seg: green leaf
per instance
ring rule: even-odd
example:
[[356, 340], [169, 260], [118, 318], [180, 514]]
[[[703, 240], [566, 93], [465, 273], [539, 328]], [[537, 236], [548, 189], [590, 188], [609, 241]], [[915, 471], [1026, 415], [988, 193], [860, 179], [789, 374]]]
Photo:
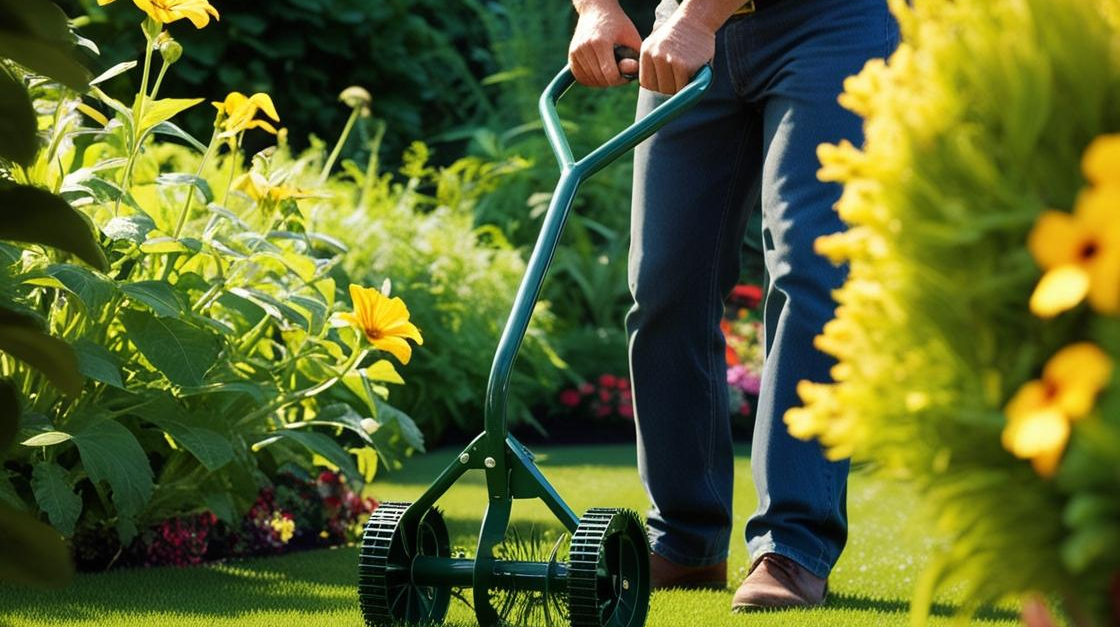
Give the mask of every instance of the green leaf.
[[84, 384], [84, 379], [79, 372], [76, 357], [71, 347], [66, 343], [43, 333], [36, 326], [34, 320], [11, 311], [0, 308], [0, 350], [21, 360], [43, 373], [54, 385], [67, 394], [73, 396], [79, 394]]
[[82, 509], [82, 500], [73, 490], [68, 481], [65, 470], [55, 462], [42, 462], [35, 465], [32, 472], [31, 487], [39, 508], [47, 514], [52, 525], [65, 536], [73, 536], [75, 526]]
[[243, 288], [231, 288], [228, 292], [249, 300], [264, 309], [266, 313], [277, 320], [291, 322], [304, 329], [308, 328], [308, 320], [300, 312], [276, 298], [260, 290]]
[[92, 79], [89, 83], [91, 85], [97, 85], [113, 78], [137, 66], [137, 61], [127, 61], [125, 62], [121, 62]]
[[0, 503], [5, 504], [9, 507], [18, 511], [27, 511], [28, 507], [16, 491], [4, 471], [0, 470]]
[[154, 101], [146, 102], [143, 115], [140, 121], [139, 127], [142, 131], [168, 120], [180, 113], [204, 101], [204, 98], [183, 99], [167, 98]]
[[112, 420], [102, 420], [81, 427], [72, 434], [72, 438], [78, 449], [88, 477], [95, 483], [107, 482], [112, 491], [112, 500], [122, 515], [132, 518], [149, 500], [153, 489], [152, 470], [143, 449], [132, 433], [122, 425]]
[[148, 254], [160, 254], [183, 253], [191, 252], [189, 248], [181, 241], [169, 236], [159, 236], [144, 241], [141, 245], [141, 251]]
[[424, 442], [422, 433], [412, 419], [402, 411], [375, 398], [378, 408], [377, 420], [381, 423], [381, 427], [371, 436], [375, 447], [383, 462], [390, 468], [400, 465], [403, 457], [403, 452], [410, 448], [424, 452]]
[[168, 121], [155, 125], [151, 130], [153, 133], [167, 135], [185, 141], [200, 152], [205, 153], [208, 147], [173, 123]]
[[173, 318], [158, 318], [148, 313], [131, 309], [121, 312], [120, 318], [128, 332], [129, 338], [152, 365], [176, 385], [197, 387], [202, 384], [206, 373], [215, 363], [221, 351], [221, 340], [211, 333]]
[[0, 23], [0, 57], [7, 57], [39, 74], [52, 78], [77, 91], [84, 91], [88, 87], [89, 73], [75, 58], [66, 16], [57, 6], [49, 2], [36, 1], [32, 2], [7, 2], [3, 5]]
[[66, 289], [78, 298], [92, 317], [96, 317], [103, 308], [112, 300], [116, 293], [116, 284], [108, 278], [79, 266], [67, 264], [53, 264], [25, 281], [29, 284]]
[[186, 173], [166, 173], [158, 175], [155, 183], [163, 185], [190, 185], [199, 190], [203, 196], [203, 204], [208, 204], [214, 201], [214, 194], [208, 182], [202, 177]]
[[43, 447], [50, 446], [66, 442], [71, 440], [70, 434], [59, 431], [50, 431], [33, 436], [20, 444], [29, 447]]
[[119, 360], [103, 346], [84, 338], [77, 340], [72, 346], [77, 357], [79, 371], [88, 378], [124, 390], [124, 384], [121, 374]]
[[153, 280], [125, 284], [121, 287], [121, 291], [134, 300], [150, 307], [155, 314], [163, 317], [180, 318], [186, 309], [175, 291], [167, 282]]
[[[14, 385], [6, 380], [0, 380], [0, 460], [4, 459], [4, 454], [14, 441], [19, 428], [21, 408], [17, 391]], [[3, 476], [3, 472], [0, 468], [0, 476]]]
[[338, 403], [327, 406], [318, 412], [311, 424], [327, 424], [344, 428], [357, 434], [367, 442], [372, 442], [369, 433], [365, 431], [361, 424], [363, 417], [347, 404], [343, 403]]
[[0, 239], [12, 240], [50, 246], [73, 254], [92, 266], [103, 271], [108, 270], [108, 261], [93, 235], [93, 231], [87, 218], [57, 196], [39, 188], [23, 185], [5, 185], [0, 188]]
[[34, 110], [23, 83], [13, 78], [6, 72], [0, 72], [0, 157], [25, 166], [32, 162], [38, 149], [37, 122]]
[[68, 548], [57, 530], [40, 522], [29, 515], [0, 506], [0, 581], [5, 581], [41, 587], [62, 587], [69, 583], [73, 576], [73, 569]]
[[229, 524], [234, 524], [240, 522], [236, 514], [236, 509], [231, 495], [225, 491], [211, 491], [204, 494], [203, 499], [205, 506], [220, 520]]
[[288, 439], [300, 444], [309, 451], [322, 457], [339, 468], [342, 473], [350, 480], [360, 485], [362, 477], [352, 456], [346, 451], [332, 438], [324, 434], [308, 430], [294, 429], [280, 429], [269, 435]]
[[128, 240], [139, 244], [145, 241], [149, 232], [155, 230], [156, 226], [152, 218], [144, 214], [138, 214], [131, 216], [114, 218], [102, 227], [102, 232], [112, 240]]
[[193, 423], [198, 422], [192, 415], [170, 398], [164, 397], [155, 402], [145, 406], [135, 412], [140, 417], [160, 428], [190, 452], [210, 471], [218, 470], [233, 459], [234, 451], [229, 441], [219, 433]]

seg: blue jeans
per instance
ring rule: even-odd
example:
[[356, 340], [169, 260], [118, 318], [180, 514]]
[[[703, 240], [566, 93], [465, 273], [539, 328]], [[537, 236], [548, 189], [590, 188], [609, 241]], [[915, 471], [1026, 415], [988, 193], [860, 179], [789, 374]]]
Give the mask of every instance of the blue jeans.
[[[653, 551], [680, 565], [703, 566], [726, 560], [732, 521], [733, 463], [724, 339], [719, 327], [724, 300], [738, 279], [740, 245], [751, 209], [761, 206], [766, 265], [770, 280], [764, 307], [766, 355], [753, 442], [752, 468], [760, 506], [745, 528], [748, 547], [755, 559], [770, 551], [789, 557], [820, 577], [827, 577], [848, 537], [845, 497], [848, 462], [827, 462], [818, 443], [791, 438], [782, 419], [788, 408], [801, 404], [795, 391], [798, 380], [829, 381], [832, 359], [814, 348], [813, 339], [835, 312], [831, 291], [842, 284], [846, 273], [812, 251], [816, 237], [845, 229], [833, 208], [842, 188], [816, 180], [816, 147], [823, 142], [862, 142], [861, 120], [836, 104], [845, 77], [857, 73], [868, 59], [887, 56], [897, 44], [898, 29], [883, 0], [758, 0], [756, 13], [731, 19], [717, 35], [713, 85], [701, 102], [636, 149], [629, 280], [635, 304], [626, 318], [637, 421], [639, 469], [653, 505], [648, 520]], [[662, 101], [664, 96], [643, 90], [638, 105], [639, 118]], [[676, 0], [663, 0], [657, 15], [662, 21], [678, 6]]]

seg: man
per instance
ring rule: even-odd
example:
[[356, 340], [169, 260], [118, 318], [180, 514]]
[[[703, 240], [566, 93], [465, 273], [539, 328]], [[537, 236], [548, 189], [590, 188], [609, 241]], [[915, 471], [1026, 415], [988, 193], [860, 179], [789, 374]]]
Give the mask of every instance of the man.
[[767, 352], [753, 443], [752, 466], [760, 506], [745, 528], [753, 566], [732, 599], [733, 610], [814, 605], [824, 602], [828, 576], [847, 540], [846, 483], [848, 464], [826, 462], [817, 443], [792, 439], [781, 419], [788, 408], [799, 404], [795, 389], [799, 380], [828, 381], [832, 361], [813, 347], [813, 339], [835, 312], [831, 292], [842, 283], [846, 272], [812, 252], [816, 237], [844, 229], [833, 208], [841, 189], [816, 180], [816, 147], [823, 142], [862, 141], [861, 121], [836, 103], [845, 77], [857, 73], [868, 59], [887, 56], [897, 43], [898, 28], [882, 0], [662, 0], [652, 34], [644, 42], [616, 0], [573, 0], [579, 15], [568, 58], [577, 81], [602, 88], [625, 83], [613, 53], [615, 44], [641, 51], [639, 64], [624, 60], [624, 73], [640, 70], [639, 118], [685, 85], [702, 64], [712, 63], [713, 83], [702, 101], [636, 150], [629, 280], [635, 303], [627, 318], [638, 435], [639, 469], [652, 503], [649, 522], [653, 587], [726, 587], [728, 543], [732, 520], [733, 454], [730, 431], [721, 318], [723, 300], [737, 281], [740, 244], [751, 208], [760, 202], [769, 285], [764, 308]]

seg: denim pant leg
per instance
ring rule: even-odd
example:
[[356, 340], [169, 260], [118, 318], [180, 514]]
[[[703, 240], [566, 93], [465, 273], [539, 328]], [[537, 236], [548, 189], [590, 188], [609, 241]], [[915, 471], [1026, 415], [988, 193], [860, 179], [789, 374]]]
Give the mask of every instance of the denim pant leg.
[[[716, 59], [713, 83], [703, 101], [660, 131], [636, 150], [629, 279], [635, 303], [627, 317], [638, 440], [639, 470], [652, 503], [648, 521], [652, 550], [672, 561], [692, 567], [713, 564], [727, 559], [732, 519], [733, 458], [726, 378], [725, 343], [719, 324], [723, 311], [722, 298], [736, 282], [739, 268], [739, 248], [752, 198], [757, 198], [762, 151], [761, 116], [747, 108], [733, 93], [725, 64]], [[639, 98], [638, 117], [644, 115], [665, 97], [643, 90]], [[723, 48], [723, 36], [717, 38], [717, 48]]]
[[812, 343], [836, 309], [830, 292], [841, 285], [847, 272], [813, 252], [816, 237], [845, 229], [833, 207], [841, 192], [839, 185], [817, 181], [817, 145], [845, 140], [862, 144], [862, 121], [836, 103], [845, 77], [857, 73], [868, 59], [887, 55], [897, 41], [897, 30], [883, 0], [780, 1], [730, 26], [729, 38], [741, 45], [732, 70], [746, 94], [764, 105], [764, 149], [762, 202], [766, 264], [770, 279], [764, 312], [767, 348], [752, 451], [752, 468], [760, 505], [745, 529], [749, 550], [755, 559], [768, 552], [783, 553], [822, 578], [828, 576], [847, 539], [846, 484], [848, 461], [828, 462], [816, 441], [806, 442], [791, 437], [782, 419], [787, 409], [801, 404], [795, 389], [800, 380], [828, 382], [833, 359], [817, 350]]

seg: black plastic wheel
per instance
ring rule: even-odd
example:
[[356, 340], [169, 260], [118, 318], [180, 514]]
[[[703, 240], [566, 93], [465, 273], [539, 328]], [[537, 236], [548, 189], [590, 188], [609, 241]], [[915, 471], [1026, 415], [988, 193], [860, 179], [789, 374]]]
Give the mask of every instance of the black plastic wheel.
[[647, 615], [650, 595], [649, 562], [650, 549], [646, 533], [638, 515], [631, 510], [596, 508], [588, 511], [582, 518], [572, 538], [569, 554], [568, 587], [569, 616], [572, 627], [643, 627]]
[[370, 627], [378, 627], [401, 624], [422, 624], [442, 622], [447, 612], [451, 596], [451, 587], [433, 587], [417, 586], [412, 582], [411, 571], [412, 559], [418, 556], [450, 557], [449, 534], [441, 513], [434, 508], [425, 513], [419, 522], [409, 525], [401, 520], [410, 503], [388, 502], [380, 504], [367, 521], [362, 538], [359, 557], [359, 599], [365, 624]]

